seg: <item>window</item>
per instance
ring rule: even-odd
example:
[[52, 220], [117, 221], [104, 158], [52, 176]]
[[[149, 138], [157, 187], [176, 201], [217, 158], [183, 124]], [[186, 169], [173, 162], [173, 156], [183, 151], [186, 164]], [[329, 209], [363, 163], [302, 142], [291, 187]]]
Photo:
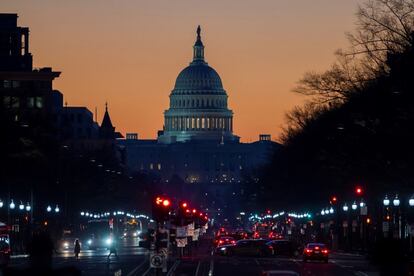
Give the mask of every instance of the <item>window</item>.
[[11, 97], [11, 107], [14, 108], [19, 108], [20, 106], [20, 99], [17, 97]]
[[36, 97], [36, 107], [39, 108], [43, 108], [43, 98], [41, 97]]
[[161, 163], [158, 163], [157, 165], [157, 169], [160, 170], [161, 170]]
[[6, 88], [11, 88], [12, 86], [12, 82], [9, 80], [3, 80], [3, 87]]
[[152, 170], [154, 169], [154, 164], [152, 163], [151, 162], [149, 167], [151, 171]]
[[11, 97], [9, 96], [5, 96], [3, 99], [3, 105], [8, 108], [11, 106]]
[[34, 97], [27, 97], [27, 106], [28, 108], [32, 108], [34, 107], [34, 103], [35, 103]]
[[20, 81], [12, 81], [12, 87], [15, 88], [19, 88], [20, 86]]

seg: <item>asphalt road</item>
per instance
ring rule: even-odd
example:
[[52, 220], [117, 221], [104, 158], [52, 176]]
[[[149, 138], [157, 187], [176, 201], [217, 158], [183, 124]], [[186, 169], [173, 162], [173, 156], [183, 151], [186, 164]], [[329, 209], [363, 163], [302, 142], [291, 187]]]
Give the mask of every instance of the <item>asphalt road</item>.
[[379, 274], [376, 268], [371, 266], [362, 256], [352, 255], [342, 255], [334, 254], [329, 262], [330, 263], [314, 262], [303, 263], [301, 259], [286, 258], [280, 257], [264, 258], [242, 257], [227, 257], [211, 256], [207, 258], [181, 259], [172, 275], [182, 276], [187, 275], [204, 276], [218, 275], [216, 276], [233, 275], [264, 275], [263, 273], [269, 271], [286, 271], [295, 272], [299, 275], [308, 276], [328, 276], [332, 275], [337, 276], [356, 275], [363, 276], [370, 275], [374, 276]]
[[[138, 239], [119, 240], [118, 253], [119, 259], [112, 255], [108, 260], [109, 251], [105, 249], [89, 250], [81, 250], [80, 256], [79, 260], [76, 260], [72, 251], [62, 251], [54, 255], [53, 262], [53, 268], [75, 267], [81, 271], [83, 275], [101, 276], [105, 275], [115, 275], [117, 271], [119, 275], [137, 275], [133, 272], [138, 270], [139, 268], [148, 266], [147, 256], [148, 254], [148, 250], [138, 247]], [[14, 268], [23, 269], [28, 266], [28, 257], [23, 256], [12, 259], [10, 266]]]
[[[376, 268], [371, 265], [363, 256], [348, 254], [332, 254], [329, 263], [312, 262], [304, 263], [298, 258], [270, 257], [266, 258], [244, 257], [226, 257], [211, 255], [209, 248], [210, 242], [206, 239], [198, 248], [193, 250], [192, 255], [179, 259], [171, 258], [168, 264], [168, 273], [164, 274], [170, 276], [213, 276], [264, 275], [263, 272], [270, 271], [288, 271], [295, 272], [303, 276], [326, 276], [330, 275], [339, 276], [353, 275], [362, 276], [370, 276], [379, 275]], [[108, 260], [108, 251], [104, 249], [100, 250], [82, 250], [79, 261], [75, 259], [72, 252], [68, 251], [55, 255], [53, 261], [53, 267], [58, 268], [69, 267], [73, 266], [79, 269], [83, 275], [120, 275], [135, 276], [139, 275], [146, 276], [155, 275], [154, 271], [149, 269], [148, 254], [148, 250], [138, 247], [138, 240], [119, 241], [118, 253], [119, 259], [113, 256]], [[13, 258], [11, 266], [17, 268], [25, 268], [28, 264], [28, 258]]]

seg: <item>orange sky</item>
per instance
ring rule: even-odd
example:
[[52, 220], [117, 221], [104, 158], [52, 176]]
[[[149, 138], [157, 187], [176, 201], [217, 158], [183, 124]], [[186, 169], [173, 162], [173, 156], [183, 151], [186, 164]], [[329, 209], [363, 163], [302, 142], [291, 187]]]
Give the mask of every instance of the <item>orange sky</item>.
[[111, 118], [118, 131], [139, 133], [140, 138], [155, 138], [157, 130], [163, 127], [163, 111], [169, 107], [168, 96], [173, 88], [176, 76], [191, 61], [196, 25], [202, 25], [202, 38], [205, 45], [206, 60], [220, 75], [229, 97], [229, 106], [234, 112], [234, 130], [245, 142], [257, 139], [259, 133], [270, 133], [276, 140], [284, 121], [284, 113], [295, 105], [302, 103], [303, 97], [290, 92], [305, 71], [313, 70], [318, 71], [326, 69], [334, 60], [334, 50], [347, 44], [343, 33], [353, 30], [357, 5], [361, 0], [161, 0], [2, 0], [0, 12], [15, 12], [19, 14], [19, 25], [31, 27], [30, 50], [34, 56], [34, 63], [36, 67], [50, 66], [63, 73], [54, 86], [62, 92], [69, 105], [86, 106], [93, 112], [97, 105], [101, 120], [105, 101], [109, 102]]

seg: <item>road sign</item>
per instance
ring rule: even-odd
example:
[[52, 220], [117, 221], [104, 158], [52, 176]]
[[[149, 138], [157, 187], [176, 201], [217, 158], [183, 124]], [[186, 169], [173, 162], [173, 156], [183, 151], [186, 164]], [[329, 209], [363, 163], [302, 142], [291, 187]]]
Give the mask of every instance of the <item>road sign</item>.
[[184, 227], [177, 227], [176, 233], [176, 237], [179, 238], [186, 237], [187, 235], [187, 227], [183, 226]]
[[177, 247], [185, 247], [187, 244], [187, 238], [177, 238], [176, 241]]
[[151, 268], [162, 268], [165, 261], [165, 259], [163, 255], [161, 254], [151, 254], [150, 259], [150, 264]]

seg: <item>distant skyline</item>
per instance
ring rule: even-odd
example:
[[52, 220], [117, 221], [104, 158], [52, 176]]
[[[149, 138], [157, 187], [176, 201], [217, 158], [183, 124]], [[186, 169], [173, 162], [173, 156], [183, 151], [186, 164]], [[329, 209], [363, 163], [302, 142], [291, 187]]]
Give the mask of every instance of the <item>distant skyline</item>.
[[338, 48], [347, 46], [344, 32], [353, 31], [357, 6], [363, 0], [219, 0], [178, 0], [174, 1], [162, 0], [141, 1], [123, 0], [77, 0], [67, 1], [45, 0], [2, 0], [1, 13], [19, 13], [18, 25], [30, 27], [31, 52], [34, 56], [34, 66], [39, 67], [50, 66], [63, 73], [53, 86], [64, 94], [64, 101], [73, 106], [87, 106], [93, 113], [98, 106], [98, 118], [101, 122], [107, 100], [113, 124], [119, 132], [137, 132], [140, 138], [155, 138], [158, 130], [163, 128], [163, 111], [169, 107], [169, 96], [179, 72], [191, 62], [196, 26], [201, 24], [206, 60], [220, 75], [229, 97], [229, 108], [234, 111], [234, 132], [246, 142], [256, 140], [260, 133], [268, 133], [277, 140], [284, 121], [284, 114], [294, 106], [302, 104], [305, 98], [290, 92], [306, 71], [324, 71], [335, 61], [334, 53]]

